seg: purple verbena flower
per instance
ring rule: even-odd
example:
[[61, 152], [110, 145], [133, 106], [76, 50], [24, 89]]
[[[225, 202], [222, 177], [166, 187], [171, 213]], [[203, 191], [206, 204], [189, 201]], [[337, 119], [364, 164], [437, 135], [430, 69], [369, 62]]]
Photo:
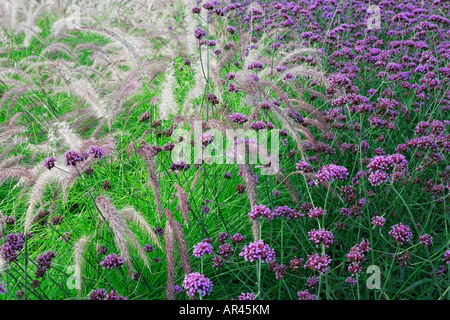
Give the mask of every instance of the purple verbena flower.
[[111, 254], [106, 256], [105, 256], [103, 261], [99, 264], [102, 265], [104, 269], [112, 270], [117, 267], [118, 268], [122, 267], [123, 265], [123, 258], [114, 253]]
[[268, 244], [265, 244], [263, 240], [258, 240], [260, 241], [250, 242], [249, 245], [245, 245], [239, 255], [244, 257], [245, 261], [250, 261], [252, 262], [256, 260], [261, 260], [262, 263], [275, 260], [275, 255], [274, 250], [269, 248]]
[[54, 166], [55, 168], [55, 163], [56, 159], [55, 158], [51, 156], [52, 157], [48, 157], [44, 159], [44, 167], [45, 167], [49, 170], [51, 170]]
[[210, 294], [213, 288], [213, 284], [211, 280], [207, 278], [203, 275], [198, 272], [194, 272], [186, 275], [182, 285], [186, 292], [189, 297], [194, 297], [195, 293], [199, 293], [203, 297]]

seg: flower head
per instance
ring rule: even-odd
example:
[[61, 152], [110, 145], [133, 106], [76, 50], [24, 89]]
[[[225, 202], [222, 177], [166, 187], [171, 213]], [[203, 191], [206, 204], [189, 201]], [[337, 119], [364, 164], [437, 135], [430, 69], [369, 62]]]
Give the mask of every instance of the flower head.
[[117, 267], [118, 268], [123, 266], [123, 258], [114, 253], [104, 257], [104, 260], [100, 263], [103, 267], [105, 269], [111, 270]]
[[254, 242], [250, 242], [250, 244], [243, 247], [242, 252], [238, 255], [244, 257], [245, 261], [250, 261], [252, 262], [256, 260], [261, 260], [262, 263], [275, 260], [275, 255], [274, 250], [270, 248], [268, 244], [265, 244], [263, 240], [261, 240]]
[[194, 297], [195, 293], [199, 293], [202, 296], [208, 295], [212, 292], [213, 285], [212, 281], [203, 275], [198, 272], [194, 272], [186, 275], [182, 285], [186, 292], [190, 297]]
[[198, 258], [199, 258], [206, 254], [212, 254], [214, 249], [210, 243], [206, 241], [203, 240], [194, 246], [193, 255]]
[[401, 223], [394, 225], [391, 229], [389, 233], [396, 241], [398, 245], [402, 245], [409, 242], [413, 236], [411, 230], [408, 226], [404, 225]]
[[45, 167], [49, 170], [51, 170], [54, 166], [55, 168], [55, 163], [56, 159], [53, 157], [48, 157], [44, 159], [44, 167]]

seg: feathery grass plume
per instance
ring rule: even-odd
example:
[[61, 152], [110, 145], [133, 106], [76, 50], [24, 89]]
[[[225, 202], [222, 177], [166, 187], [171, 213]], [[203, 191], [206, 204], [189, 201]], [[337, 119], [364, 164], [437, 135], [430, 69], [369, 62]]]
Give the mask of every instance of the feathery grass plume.
[[[246, 189], [248, 198], [250, 202], [250, 207], [252, 208], [258, 204], [257, 201], [256, 185], [250, 168], [247, 164], [240, 164], [239, 166], [242, 177], [246, 185]], [[258, 221], [256, 220], [251, 219], [252, 221], [252, 231], [253, 237], [255, 241], [259, 240], [260, 234], [259, 235], [259, 230]]]
[[91, 106], [91, 110], [93, 110], [95, 115], [99, 118], [107, 117], [111, 112], [106, 108], [105, 103], [100, 97], [88, 81], [84, 79], [75, 79], [71, 78], [70, 88], [72, 93], [80, 97]]
[[183, 114], [187, 115], [191, 115], [196, 113], [192, 107], [192, 102], [203, 94], [204, 94], [206, 85], [206, 80], [200, 62], [192, 63], [192, 67], [194, 72], [194, 85], [187, 95], [188, 99], [187, 97], [183, 106]]
[[[315, 118], [320, 122], [325, 123], [325, 121], [321, 112], [313, 106], [306, 102], [302, 100], [293, 99], [289, 99], [289, 106], [295, 109], [308, 112], [309, 114]], [[291, 102], [295, 103], [297, 104], [291, 104]]]
[[147, 221], [140, 212], [136, 211], [133, 207], [125, 207], [120, 210], [119, 213], [122, 217], [128, 221], [137, 223], [141, 230], [143, 230], [152, 240], [160, 249], [161, 245], [154, 230], [154, 227], [147, 222]]
[[308, 80], [313, 80], [324, 85], [328, 88], [329, 84], [328, 77], [322, 72], [321, 72], [316, 68], [310, 67], [303, 65], [299, 65], [289, 69], [289, 72], [295, 76]]
[[137, 153], [143, 157], [146, 162], [146, 165], [149, 175], [148, 181], [152, 188], [154, 196], [158, 214], [158, 220], [161, 221], [162, 213], [162, 209], [161, 198], [158, 179], [155, 170], [155, 165], [153, 159], [153, 154], [145, 147], [140, 147]]
[[126, 40], [123, 36], [120, 35], [122, 31], [110, 30], [104, 28], [92, 27], [85, 26], [80, 28], [83, 30], [89, 30], [89, 31], [105, 35], [111, 39], [119, 43], [125, 47], [131, 55], [134, 68], [137, 68], [138, 73], [142, 75], [144, 72], [142, 64], [142, 59], [140, 54], [139, 49], [132, 45], [130, 40]]
[[120, 214], [107, 196], [102, 195], [97, 197], [95, 201], [102, 215], [105, 219], [114, 235], [114, 240], [119, 250], [127, 268], [130, 277], [134, 276], [130, 252], [128, 246], [128, 242], [137, 250], [139, 255], [148, 269], [151, 271], [147, 257], [144, 251], [139, 244], [133, 232], [129, 228], [124, 219]]
[[202, 168], [200, 168], [196, 173], [190, 187], [191, 190], [194, 190], [200, 178], [202, 172]]
[[0, 162], [0, 168], [2, 169], [6, 169], [15, 166], [17, 166], [19, 162], [25, 158], [26, 157], [22, 155], [18, 156], [14, 155], [15, 156], [10, 156], [2, 160], [2, 162]]
[[25, 33], [25, 37], [23, 42], [23, 46], [25, 47], [29, 47], [31, 43], [31, 39], [33, 35], [38, 37], [41, 30], [40, 28], [36, 26], [36, 24], [37, 20], [42, 13], [43, 10], [51, 4], [48, 3], [42, 3], [31, 15], [31, 11], [32, 9], [30, 6], [30, 12], [27, 16], [28, 18], [27, 22], [23, 25], [22, 24], [22, 28]]
[[175, 272], [174, 251], [174, 234], [173, 227], [170, 222], [171, 221], [166, 221], [164, 235], [165, 244], [165, 248], [167, 260], [167, 272], [166, 295], [167, 300], [174, 300], [174, 276]]
[[2, 161], [8, 154], [13, 148], [26, 142], [28, 142], [28, 138], [24, 137], [15, 137], [11, 139], [11, 140], [5, 147], [0, 155], [0, 161]]
[[19, 76], [25, 80], [28, 84], [32, 84], [33, 82], [32, 78], [26, 73], [22, 70], [17, 68], [0, 68], [0, 75], [3, 80], [6, 75], [10, 75], [11, 74]]
[[248, 116], [247, 121], [243, 126], [243, 130], [247, 130], [249, 126], [250, 126], [253, 121], [258, 120], [260, 119], [260, 115], [259, 110], [262, 108], [258, 105], [256, 105], [253, 109], [250, 115]]
[[124, 260], [126, 266], [130, 274], [132, 274], [132, 266], [130, 253], [128, 247], [124, 229], [125, 227], [125, 223], [118, 213], [116, 208], [112, 205], [109, 198], [104, 195], [96, 197], [95, 201], [102, 215], [107, 222], [109, 227], [112, 231], [114, 236], [114, 241], [119, 249], [121, 256]]
[[197, 25], [197, 23], [193, 17], [192, 8], [194, 6], [194, 2], [193, 1], [185, 0], [181, 0], [182, 3], [185, 7], [184, 22], [185, 20], [185, 31], [186, 29], [185, 36], [185, 42], [187, 45], [187, 47], [189, 55], [191, 55], [195, 54], [198, 47], [198, 40], [197, 42], [194, 36], [194, 31]]
[[5, 130], [2, 130], [0, 137], [0, 145], [4, 145], [14, 137], [15, 135], [20, 134], [26, 132], [26, 127], [21, 125], [10, 125], [5, 128]]
[[[5, 234], [5, 224], [6, 216], [2, 215], [0, 211], [0, 239], [1, 237], [2, 239]], [[0, 254], [0, 279], [1, 277], [2, 267], [3, 257], [2, 259], [2, 254]]]
[[19, 14], [21, 11], [19, 7], [18, 9], [18, 2], [14, 0], [8, 0], [0, 2], [0, 18], [2, 19], [3, 23], [3, 27], [7, 30], [11, 32], [18, 32], [17, 27], [17, 22]]
[[1, 277], [3, 273], [7, 268], [7, 263], [2, 256], [1, 254], [0, 256], [0, 277]]
[[284, 174], [279, 170], [276, 174], [281, 183], [283, 183], [288, 190], [292, 197], [295, 203], [298, 205], [300, 204], [300, 201], [294, 187], [288, 178], [284, 176]]
[[284, 56], [283, 57], [277, 64], [282, 65], [290, 65], [298, 56], [305, 55], [313, 56], [317, 58], [323, 57], [326, 54], [317, 48], [307, 47], [299, 47], [297, 43], [292, 45], [293, 51], [287, 52], [290, 48], [289, 49], [289, 44], [285, 45], [280, 51], [280, 55]]
[[68, 147], [68, 148], [78, 150], [80, 149], [83, 143], [82, 139], [74, 132], [69, 123], [64, 121], [57, 124], [57, 133], [59, 137], [63, 140], [62, 143]]
[[[305, 92], [310, 94], [312, 96], [316, 96], [316, 97], [321, 99], [324, 101], [329, 101], [329, 98], [325, 95], [322, 93], [317, 91], [310, 88], [300, 87], [295, 87], [294, 89], [299, 93], [297, 94], [301, 95]], [[293, 102], [297, 100], [295, 99], [291, 99], [289, 100]]]
[[[132, 92], [136, 91], [143, 86], [144, 82], [148, 83], [152, 81], [155, 77], [163, 72], [165, 68], [165, 64], [164, 61], [160, 61], [160, 63], [155, 67], [149, 64], [145, 64], [142, 69], [146, 71], [146, 74], [138, 74], [136, 70], [133, 70], [121, 84], [114, 95], [114, 99], [112, 103], [112, 107], [109, 113], [108, 120], [108, 124], [111, 128], [111, 124], [116, 115], [121, 111], [121, 106], [125, 98]], [[171, 110], [174, 111], [176, 112], [178, 110]]]
[[185, 193], [183, 188], [177, 184], [174, 184], [175, 189], [176, 188], [178, 200], [179, 200], [179, 208], [184, 218], [187, 227], [189, 222], [189, 218], [188, 214], [190, 210], [190, 206], [188, 202], [187, 197]]
[[331, 132], [328, 126], [323, 122], [319, 121], [315, 119], [309, 118], [304, 118], [304, 120], [303, 124], [308, 125], [312, 125], [314, 126], [323, 132], [324, 134], [331, 133]]
[[178, 113], [178, 105], [174, 97], [174, 93], [176, 82], [175, 74], [174, 69], [172, 64], [167, 68], [166, 77], [162, 86], [163, 88], [160, 95], [159, 112], [159, 119], [165, 120], [169, 120], [169, 115], [174, 115]]
[[0, 185], [6, 181], [6, 180], [13, 179], [18, 179], [18, 185], [22, 185], [26, 187], [33, 185], [35, 181], [35, 178], [32, 172], [28, 169], [20, 166], [15, 166], [17, 167], [12, 167], [0, 170]]
[[239, 32], [240, 38], [239, 44], [233, 44], [229, 51], [220, 58], [218, 65], [218, 69], [222, 69], [225, 65], [231, 61], [239, 50], [242, 52], [245, 48], [245, 45], [248, 39], [248, 37], [247, 33], [240, 29], [239, 28], [238, 34]]
[[79, 278], [75, 279], [80, 286], [78, 289], [78, 297], [80, 297], [81, 293], [81, 275], [84, 258], [83, 257], [86, 246], [87, 245], [89, 241], [91, 236], [88, 236], [84, 235], [77, 240], [74, 245], [74, 253], [75, 269], [76, 271], [75, 276]]
[[207, 128], [212, 129], [218, 130], [219, 131], [223, 134], [227, 133], [226, 132], [226, 130], [231, 129], [225, 125], [230, 123], [226, 121], [229, 119], [224, 119], [224, 121], [221, 121], [217, 119], [211, 118], [206, 122], [206, 124]]
[[[28, 206], [27, 210], [25, 214], [24, 229], [25, 233], [28, 230], [32, 223], [34, 215], [34, 211], [37, 205], [42, 201], [44, 193], [46, 187], [50, 182], [55, 181], [58, 185], [62, 187], [65, 185], [65, 181], [70, 177], [70, 173], [60, 170], [48, 170], [44, 168], [41, 168], [41, 173], [33, 185], [29, 195]], [[64, 156], [60, 156], [56, 158], [56, 163], [64, 163]]]
[[5, 118], [9, 118], [9, 115], [11, 111], [11, 109], [18, 97], [35, 89], [35, 85], [33, 84], [29, 84], [27, 85], [23, 85], [15, 87], [3, 93], [2, 99], [0, 101], [0, 111], [9, 99], [10, 101], [8, 105], [7, 117]]
[[276, 117], [282, 121], [282, 127], [289, 131], [291, 133], [291, 137], [293, 138], [297, 145], [297, 147], [301, 155], [302, 159], [306, 159], [302, 145], [302, 141], [297, 133], [297, 129], [306, 136], [308, 142], [315, 145], [315, 140], [313, 136], [309, 132], [306, 128], [298, 129], [290, 118], [286, 116], [282, 109], [277, 106], [272, 106], [271, 109]]
[[177, 247], [182, 259], [182, 267], [185, 274], [187, 274], [191, 272], [191, 267], [190, 265], [188, 252], [182, 229], [176, 224], [171, 211], [169, 211], [171, 210], [167, 208], [163, 211], [168, 221], [172, 227], [173, 233], [174, 231], [177, 241]]
[[78, 58], [73, 54], [73, 50], [66, 45], [67, 44], [59, 43], [53, 43], [49, 45], [41, 52], [41, 55], [47, 55], [45, 54], [51, 55], [55, 53], [56, 52], [63, 52], [66, 54], [73, 60], [77, 63], [80, 64], [80, 62]]

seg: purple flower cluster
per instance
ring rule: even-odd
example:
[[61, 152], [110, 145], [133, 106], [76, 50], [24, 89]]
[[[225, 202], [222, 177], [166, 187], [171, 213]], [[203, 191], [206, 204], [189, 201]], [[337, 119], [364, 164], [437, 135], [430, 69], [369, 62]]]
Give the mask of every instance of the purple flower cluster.
[[198, 272], [194, 272], [186, 275], [182, 285], [188, 296], [193, 297], [197, 292], [203, 297], [210, 294], [213, 288], [213, 284], [211, 280], [207, 278], [203, 275]]
[[303, 160], [296, 164], [296, 170], [302, 171], [306, 173], [314, 172], [312, 171], [314, 170], [313, 168], [309, 163]]
[[105, 298], [103, 299], [106, 300], [127, 300], [127, 298], [125, 297], [120, 296], [118, 292], [116, 291], [111, 291], [110, 293], [106, 294]]
[[264, 205], [257, 205], [253, 207], [249, 213], [249, 217], [254, 220], [258, 219], [259, 217], [263, 217], [269, 220], [271, 220], [275, 217], [274, 216], [271, 210]]
[[201, 39], [205, 36], [206, 36], [206, 31], [202, 28], [196, 28], [194, 31], [194, 36], [195, 38], [200, 40]]
[[44, 165], [43, 163], [44, 167], [45, 167], [49, 170], [51, 170], [54, 166], [55, 168], [55, 163], [56, 159], [53, 157], [48, 157], [44, 159]]
[[[0, 248], [0, 254], [3, 259], [6, 263], [17, 261], [18, 255], [19, 255], [19, 251], [23, 249], [24, 245], [24, 233], [17, 234], [11, 233], [5, 236], [4, 244]], [[34, 235], [31, 233], [27, 233], [27, 239], [29, 239]]]
[[397, 180], [402, 177], [407, 170], [408, 162], [404, 155], [396, 153], [392, 155], [382, 155], [376, 156], [370, 160], [368, 166], [370, 174], [368, 180], [373, 186], [377, 186], [383, 183], [388, 181], [390, 177], [388, 172], [391, 168], [395, 167], [395, 174], [394, 178]]
[[370, 245], [366, 240], [364, 240], [350, 248], [349, 253], [346, 255], [347, 259], [348, 264], [349, 262], [348, 270], [352, 275], [352, 276], [360, 273], [362, 269], [360, 265], [365, 259], [365, 254], [369, 251], [371, 250]]
[[212, 254], [214, 249], [209, 241], [201, 240], [198, 244], [194, 246], [193, 253], [193, 255], [197, 258], [199, 258], [206, 254]]
[[72, 150], [70, 150], [65, 152], [66, 164], [69, 166], [76, 166], [78, 162], [79, 162], [83, 161], [84, 157], [79, 152]]
[[90, 149], [90, 153], [93, 154], [94, 158], [102, 159], [105, 152], [106, 151], [102, 148], [98, 146], [91, 146]]
[[332, 164], [328, 164], [330, 165], [325, 165], [317, 171], [317, 179], [321, 182], [330, 182], [334, 180], [345, 180], [348, 176], [349, 175], [348, 171], [345, 167]]
[[112, 270], [115, 268], [119, 268], [123, 266], [123, 258], [114, 253], [113, 252], [112, 254], [105, 256], [103, 261], [99, 264], [102, 265], [104, 269]]
[[307, 258], [304, 267], [305, 269], [309, 269], [318, 272], [322, 274], [329, 270], [330, 268], [331, 261], [331, 257], [327, 254], [323, 254], [319, 256], [316, 252], [312, 254], [307, 256]]
[[263, 240], [259, 240], [254, 242], [251, 242], [243, 247], [241, 253], [238, 255], [244, 257], [245, 261], [249, 261], [253, 262], [254, 261], [259, 260], [263, 263], [275, 260], [275, 254], [274, 250], [270, 248], [268, 244], [265, 244]]
[[334, 243], [334, 238], [333, 233], [324, 229], [313, 229], [308, 232], [309, 240], [313, 242], [316, 246], [317, 247], [320, 245], [324, 245], [325, 248], [327, 248]]
[[237, 300], [254, 300], [256, 296], [254, 293], [242, 293], [238, 296]]
[[243, 243], [245, 241], [245, 237], [239, 233], [238, 233], [234, 234], [234, 235], [230, 237], [230, 239], [234, 244]]
[[154, 246], [149, 244], [145, 244], [144, 248], [143, 248], [145, 252], [150, 252], [154, 251]]
[[308, 290], [305, 290], [297, 292], [298, 298], [298, 300], [318, 300], [318, 296], [314, 294], [309, 293]]
[[255, 61], [251, 63], [246, 67], [250, 70], [262, 70], [263, 68], [263, 64], [261, 62]]
[[182, 171], [186, 170], [190, 168], [190, 165], [188, 164], [184, 161], [181, 160], [177, 162], [172, 164], [170, 167], [171, 170], [178, 171], [176, 170]]
[[106, 293], [105, 289], [99, 288], [100, 289], [96, 289], [90, 292], [89, 296], [88, 294], [88, 299], [91, 300], [104, 300], [105, 296], [106, 298]]
[[41, 254], [37, 257], [35, 261], [38, 267], [35, 274], [36, 278], [41, 278], [45, 274], [47, 270], [51, 268], [51, 263], [53, 259], [55, 256], [55, 252], [53, 251], [48, 251], [42, 254]]
[[237, 123], [242, 124], [248, 121], [248, 119], [246, 115], [239, 113], [233, 113], [229, 115], [230, 122], [231, 121]]
[[205, 146], [214, 142], [214, 135], [210, 132], [206, 132], [201, 135], [201, 137], [202, 145]]
[[400, 223], [395, 225], [394, 225], [389, 232], [389, 236], [390, 234], [395, 240], [397, 244], [398, 245], [402, 245], [407, 243], [411, 240], [413, 235], [409, 226]]
[[372, 224], [377, 227], [381, 227], [385, 224], [386, 218], [377, 215], [372, 218]]
[[419, 242], [425, 246], [426, 247], [428, 247], [432, 245], [433, 243], [433, 239], [431, 235], [427, 234], [424, 234], [419, 237]]
[[327, 211], [320, 207], [313, 207], [315, 208], [311, 208], [308, 212], [308, 217], [312, 219], [318, 219], [326, 215]]

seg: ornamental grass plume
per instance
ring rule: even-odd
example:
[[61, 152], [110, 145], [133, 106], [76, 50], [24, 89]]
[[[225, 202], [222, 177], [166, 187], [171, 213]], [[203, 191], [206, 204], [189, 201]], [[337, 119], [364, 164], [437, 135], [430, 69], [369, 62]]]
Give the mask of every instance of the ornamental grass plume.
[[177, 184], [174, 184], [175, 190], [176, 188], [177, 195], [179, 202], [179, 207], [182, 214], [184, 218], [186, 225], [187, 227], [189, 223], [189, 212], [191, 209], [189, 204], [187, 198], [186, 194], [183, 188]]
[[148, 181], [152, 188], [157, 209], [159, 222], [161, 221], [162, 215], [162, 208], [160, 190], [159, 182], [155, 170], [155, 165], [153, 159], [154, 155], [147, 147], [142, 147], [138, 150], [138, 154], [142, 156], [146, 162], [146, 165], [149, 175]]
[[181, 265], [183, 270], [185, 274], [187, 274], [191, 272], [191, 267], [190, 265], [188, 252], [186, 243], [184, 238], [184, 234], [181, 228], [176, 224], [172, 213], [167, 207], [164, 211], [164, 213], [167, 219], [171, 226], [173, 232], [177, 241], [177, 247], [182, 260]]
[[131, 253], [128, 247], [130, 245], [136, 249], [139, 255], [146, 266], [150, 271], [150, 267], [147, 256], [137, 241], [136, 236], [131, 230], [127, 224], [125, 219], [116, 208], [112, 204], [110, 199], [104, 195], [96, 197], [95, 202], [103, 219], [107, 222], [108, 226], [113, 233], [115, 242], [121, 254], [121, 258], [127, 269], [131, 278], [135, 273], [132, 266], [132, 262]]
[[84, 236], [80, 237], [74, 245], [74, 250], [75, 270], [78, 270], [79, 277], [77, 280], [80, 285], [79, 289], [77, 287], [78, 292], [78, 296], [80, 296], [81, 292], [81, 281], [82, 277], [81, 276], [81, 272], [84, 260], [83, 255], [84, 257], [85, 250], [88, 243], [90, 239], [90, 236]]
[[167, 260], [167, 271], [166, 294], [166, 298], [169, 300], [174, 300], [174, 294], [175, 296], [174, 287], [175, 266], [174, 255], [174, 243], [175, 239], [174, 235], [174, 231], [171, 224], [169, 220], [166, 221], [164, 237], [165, 243], [165, 248]]

